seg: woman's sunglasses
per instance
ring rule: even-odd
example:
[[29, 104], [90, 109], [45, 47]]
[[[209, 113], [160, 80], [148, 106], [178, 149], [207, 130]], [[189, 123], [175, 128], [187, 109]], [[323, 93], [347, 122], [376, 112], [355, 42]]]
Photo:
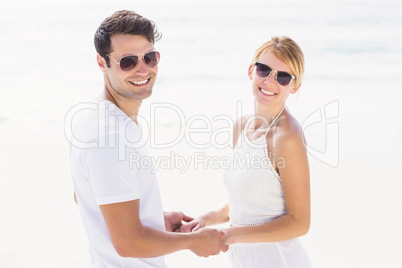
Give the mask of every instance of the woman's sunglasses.
[[262, 77], [260, 78], [265, 78], [269, 77], [272, 73], [272, 72], [276, 72], [276, 76], [275, 78], [278, 84], [282, 86], [286, 86], [290, 84], [292, 80], [296, 78], [295, 76], [290, 74], [286, 72], [273, 70], [273, 69], [266, 65], [258, 62], [255, 62], [257, 76]]
[[[117, 61], [114, 59], [108, 54], [106, 54], [108, 57], [118, 64], [119, 64], [121, 70], [126, 72], [131, 70], [134, 69], [138, 62], [140, 57], [136, 55], [133, 55], [125, 56], [121, 58]], [[158, 63], [160, 59], [160, 53], [156, 51], [152, 51], [147, 53], [142, 56], [142, 59], [146, 66], [147, 66], [151, 68], [155, 67]]]

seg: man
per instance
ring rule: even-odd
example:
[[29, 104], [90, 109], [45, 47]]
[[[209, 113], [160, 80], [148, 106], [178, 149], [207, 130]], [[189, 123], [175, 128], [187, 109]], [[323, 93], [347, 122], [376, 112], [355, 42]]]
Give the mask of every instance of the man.
[[189, 221], [193, 219], [177, 212], [163, 214], [157, 181], [151, 167], [130, 165], [130, 157], [134, 154], [145, 158], [149, 157], [147, 150], [140, 142], [143, 137], [137, 122], [139, 109], [143, 100], [151, 95], [158, 71], [159, 54], [154, 48], [154, 41], [160, 37], [153, 22], [131, 11], [118, 11], [102, 22], [95, 35], [95, 45], [97, 52], [97, 62], [104, 75], [105, 86], [100, 100], [79, 111], [79, 115], [73, 122], [72, 132], [75, 142], [71, 141], [71, 167], [76, 199], [89, 241], [91, 260], [91, 267], [166, 267], [162, 256], [179, 250], [188, 249], [201, 256], [215, 255], [229, 248], [221, 242], [226, 233], [211, 229], [204, 229], [197, 232], [186, 234], [171, 231], [180, 228], [182, 221]]

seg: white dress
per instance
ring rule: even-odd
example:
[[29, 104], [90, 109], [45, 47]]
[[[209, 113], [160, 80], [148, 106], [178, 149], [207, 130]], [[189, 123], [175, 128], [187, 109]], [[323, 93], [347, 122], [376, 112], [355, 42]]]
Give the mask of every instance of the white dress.
[[[281, 180], [279, 175], [274, 168], [268, 156], [266, 137], [267, 132], [277, 119], [282, 112], [282, 110], [268, 128], [265, 134], [255, 140], [251, 141], [247, 138], [246, 133], [248, 122], [236, 144], [232, 160], [231, 167], [225, 174], [224, 180], [228, 193], [229, 214], [231, 225], [236, 226], [241, 226], [260, 225], [271, 221], [287, 213]], [[228, 252], [230, 267], [243, 268], [260, 268], [264, 267], [285, 268], [306, 268], [311, 267], [309, 259], [298, 239], [294, 238], [286, 241], [278, 242], [256, 243], [239, 243], [231, 245]]]

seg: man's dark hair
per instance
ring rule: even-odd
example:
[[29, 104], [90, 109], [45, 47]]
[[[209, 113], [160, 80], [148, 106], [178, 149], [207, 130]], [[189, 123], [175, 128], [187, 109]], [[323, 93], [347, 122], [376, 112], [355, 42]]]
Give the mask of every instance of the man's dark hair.
[[158, 31], [156, 26], [154, 22], [140, 15], [133, 11], [124, 10], [115, 12], [112, 16], [105, 19], [101, 24], [97, 30], [94, 36], [94, 42], [96, 50], [105, 60], [108, 67], [110, 67], [110, 59], [105, 55], [111, 53], [111, 36], [115, 34], [122, 34], [139, 35], [143, 36], [150, 42], [154, 43], [161, 38], [161, 34]]

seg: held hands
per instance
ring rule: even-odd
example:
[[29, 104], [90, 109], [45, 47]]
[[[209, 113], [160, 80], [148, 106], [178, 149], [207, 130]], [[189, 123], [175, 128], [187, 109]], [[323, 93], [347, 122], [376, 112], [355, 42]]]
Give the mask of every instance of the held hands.
[[190, 222], [194, 220], [194, 218], [188, 216], [181, 212], [164, 212], [164, 217], [165, 227], [166, 231], [171, 232], [182, 232], [183, 221], [184, 222]]
[[216, 255], [220, 253], [220, 251], [225, 252], [228, 250], [229, 246], [225, 244], [228, 238], [228, 234], [226, 230], [220, 230], [205, 228], [207, 226], [206, 221], [203, 217], [199, 217], [189, 222], [183, 224], [180, 228], [180, 232], [187, 233], [191, 233], [191, 235], [195, 235], [196, 237], [200, 237], [199, 243], [191, 250], [198, 256], [207, 257], [211, 255]]
[[180, 232], [181, 232], [185, 233], [198, 231], [199, 229], [207, 227], [206, 226], [206, 222], [204, 219], [200, 218], [196, 218], [180, 226]]
[[228, 250], [229, 246], [225, 244], [228, 238], [227, 231], [225, 230], [218, 230], [209, 228], [205, 228], [207, 224], [203, 217], [200, 217], [196, 219], [188, 216], [181, 212], [164, 212], [165, 227], [166, 231], [171, 232], [176, 232], [189, 233], [188, 236], [191, 240], [191, 245], [190, 250], [197, 255], [201, 257], [206, 257], [219, 254], [221, 252], [225, 252]]
[[207, 225], [205, 220], [201, 218], [196, 218], [191, 221], [186, 223], [181, 226], [180, 227], [180, 232], [185, 233], [193, 232], [197, 231], [202, 228], [205, 228]]
[[226, 240], [227, 232], [225, 231], [219, 231], [215, 229], [208, 228], [204, 228], [197, 231], [192, 232], [189, 236], [192, 240], [192, 245], [193, 245], [190, 249], [192, 252], [201, 257], [207, 257], [211, 255], [216, 255], [222, 252], [226, 252], [230, 246], [224, 244], [222, 241]]

